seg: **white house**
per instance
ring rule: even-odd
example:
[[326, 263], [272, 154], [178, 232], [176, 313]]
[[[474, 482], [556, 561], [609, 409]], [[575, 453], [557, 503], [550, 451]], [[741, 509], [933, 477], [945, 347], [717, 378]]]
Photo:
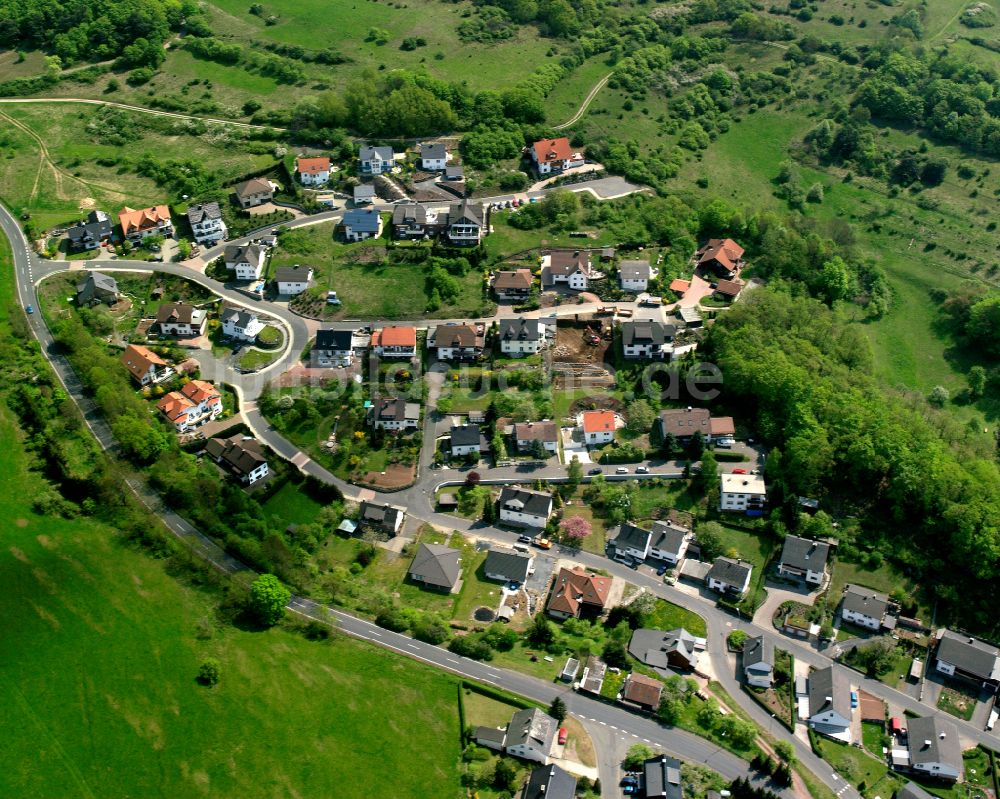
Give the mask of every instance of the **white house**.
[[584, 163], [583, 157], [574, 154], [568, 137], [560, 137], [553, 139], [546, 139], [535, 142], [529, 149], [529, 155], [539, 175], [557, 174]]
[[725, 511], [730, 511], [758, 513], [762, 511], [766, 500], [765, 480], [761, 476], [726, 473], [721, 475], [721, 485], [720, 508]]
[[526, 422], [514, 424], [513, 436], [519, 452], [530, 452], [536, 445], [539, 441], [543, 449], [552, 454], [558, 453], [559, 434], [557, 425], [553, 422], [542, 421], [544, 422]]
[[506, 486], [502, 489], [498, 502], [500, 521], [510, 524], [539, 528], [545, 527], [552, 512], [553, 506], [552, 496], [546, 493]]
[[633, 260], [624, 260], [619, 265], [619, 276], [621, 288], [625, 291], [644, 292], [648, 289], [648, 283], [653, 274], [652, 268], [647, 261]]
[[275, 278], [278, 294], [286, 296], [295, 296], [304, 292], [310, 287], [313, 275], [313, 268], [296, 265], [291, 267], [279, 267], [275, 272]]
[[450, 206], [447, 217], [446, 234], [450, 243], [459, 246], [475, 246], [479, 244], [485, 231], [484, 211], [482, 205], [473, 203], [464, 198], [460, 203]]
[[125, 206], [119, 214], [119, 221], [125, 238], [134, 244], [139, 244], [147, 237], [153, 235], [160, 235], [166, 237], [173, 237], [173, 228], [169, 208], [165, 205], [157, 205], [142, 209], [133, 209]]
[[222, 311], [220, 318], [222, 325], [223, 335], [229, 338], [251, 342], [255, 341], [258, 335], [265, 326], [259, 319], [256, 313], [243, 308], [229, 307]]
[[968, 636], [942, 628], [937, 635], [938, 641], [935, 666], [936, 670], [948, 676], [959, 676], [979, 684], [984, 688], [991, 688], [995, 691], [1000, 681], [1000, 655], [997, 648]]
[[204, 333], [207, 321], [207, 312], [185, 303], [165, 303], [158, 308], [157, 319], [159, 330], [162, 335], [172, 335], [182, 337], [200, 336]]
[[907, 725], [907, 743], [909, 766], [913, 771], [933, 778], [954, 782], [961, 777], [963, 770], [962, 747], [957, 726], [950, 721], [936, 716], [909, 718]]
[[558, 725], [556, 720], [536, 708], [529, 708], [516, 711], [508, 725], [504, 746], [507, 754], [545, 765], [549, 763], [550, 756]]
[[416, 328], [411, 326], [387, 326], [373, 332], [370, 344], [373, 352], [383, 358], [413, 358], [416, 354]]
[[692, 537], [691, 530], [671, 522], [655, 521], [652, 526], [649, 553], [650, 557], [675, 565], [684, 557]]
[[848, 584], [845, 588], [841, 606], [841, 616], [843, 620], [876, 631], [880, 630], [889, 605], [887, 596], [871, 589]]
[[852, 713], [850, 693], [851, 689], [845, 671], [842, 667], [829, 666], [811, 672], [808, 679], [808, 695], [809, 715], [807, 720], [808, 726], [820, 733], [850, 743], [852, 738], [850, 729]]
[[389, 172], [395, 167], [395, 161], [393, 149], [387, 146], [374, 147], [362, 146], [359, 150], [359, 168], [361, 173], [367, 175], [377, 175]]
[[223, 220], [220, 207], [217, 202], [203, 203], [188, 207], [187, 216], [195, 241], [200, 244], [213, 244], [226, 238], [227, 228]]
[[298, 157], [296, 161], [296, 171], [299, 176], [300, 183], [305, 186], [325, 185], [329, 180], [331, 172], [331, 162], [329, 157]]
[[591, 260], [589, 251], [573, 250], [554, 250], [542, 256], [541, 263], [542, 267], [541, 274], [542, 285], [547, 287], [563, 285], [574, 291], [584, 291], [588, 289], [591, 272]]
[[252, 485], [269, 474], [269, 468], [260, 445], [255, 439], [236, 435], [228, 439], [212, 438], [206, 444], [205, 451], [218, 463], [227, 469], [245, 485]]
[[375, 400], [369, 412], [369, 421], [374, 428], [392, 431], [400, 431], [417, 428], [419, 424], [420, 406], [416, 403], [408, 403], [402, 398], [383, 398]]
[[317, 367], [348, 367], [354, 362], [353, 332], [349, 330], [318, 330], [310, 354], [311, 360]]
[[673, 324], [665, 324], [652, 320], [639, 320], [622, 323], [622, 344], [624, 358], [629, 359], [662, 360], [670, 356], [676, 329]]
[[742, 656], [742, 664], [746, 681], [750, 686], [762, 688], [770, 688], [773, 682], [774, 668], [774, 648], [773, 643], [762, 636], [748, 637], [744, 642]]
[[582, 427], [585, 443], [589, 446], [597, 446], [608, 443], [614, 440], [616, 425], [616, 419], [613, 411], [607, 410], [603, 411], [587, 411], [582, 414]]
[[185, 433], [219, 417], [223, 410], [221, 393], [210, 383], [199, 380], [191, 380], [178, 391], [170, 392], [157, 403], [157, 407], [167, 418], [179, 433]]
[[479, 426], [475, 424], [453, 425], [450, 430], [450, 446], [452, 456], [462, 456], [481, 453], [483, 449], [483, 436]]
[[638, 560], [643, 561], [649, 556], [652, 533], [631, 523], [627, 522], [621, 525], [619, 532], [613, 542], [617, 554], [630, 556]]
[[160, 382], [172, 375], [173, 371], [162, 358], [144, 346], [140, 345], [130, 344], [123, 353], [121, 360], [135, 381], [142, 387]]
[[253, 178], [234, 187], [234, 194], [239, 205], [244, 209], [258, 206], [272, 201], [275, 188], [269, 181], [262, 178]]
[[482, 356], [485, 343], [485, 329], [482, 323], [468, 324], [460, 324], [448, 323], [437, 327], [429, 331], [427, 342], [428, 349], [436, 349], [438, 360], [475, 360]]
[[406, 512], [404, 508], [393, 506], [387, 503], [379, 504], [362, 500], [360, 505], [358, 523], [362, 527], [371, 528], [393, 536], [397, 535], [405, 518]]
[[420, 145], [420, 149], [421, 169], [428, 171], [444, 171], [447, 165], [448, 156], [446, 146], [442, 143], [425, 143]]
[[347, 211], [344, 215], [341, 222], [344, 233], [345, 240], [349, 242], [356, 242], [381, 237], [383, 229], [383, 220], [378, 210], [374, 208], [357, 208]]
[[499, 323], [499, 331], [498, 338], [502, 354], [516, 357], [538, 353], [545, 341], [546, 333], [546, 325], [538, 318], [529, 319], [521, 317], [516, 319], [501, 319]]
[[725, 595], [739, 596], [745, 593], [749, 587], [752, 571], [752, 564], [741, 560], [724, 557], [718, 557], [713, 563], [707, 574], [705, 579], [709, 589]]
[[255, 244], [248, 245], [231, 245], [226, 247], [224, 253], [224, 262], [227, 269], [234, 272], [236, 280], [258, 280], [263, 272], [266, 252], [264, 248]]
[[821, 585], [825, 576], [829, 551], [829, 544], [799, 537], [792, 535], [787, 535], [784, 541], [783, 548], [778, 571], [781, 576], [798, 578], [815, 585]]

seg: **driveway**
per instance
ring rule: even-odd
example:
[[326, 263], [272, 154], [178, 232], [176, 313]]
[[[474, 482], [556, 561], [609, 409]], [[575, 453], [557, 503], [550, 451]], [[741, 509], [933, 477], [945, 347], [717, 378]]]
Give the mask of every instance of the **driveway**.
[[679, 307], [697, 307], [703, 298], [711, 295], [714, 291], [709, 283], [696, 274], [692, 276], [689, 288], [684, 294], [678, 303]]
[[579, 432], [577, 428], [561, 428], [561, 432], [564, 457], [564, 462], [569, 463], [575, 454], [582, 465], [589, 465], [593, 463], [589, 456], [589, 452], [585, 444], [579, 438]]

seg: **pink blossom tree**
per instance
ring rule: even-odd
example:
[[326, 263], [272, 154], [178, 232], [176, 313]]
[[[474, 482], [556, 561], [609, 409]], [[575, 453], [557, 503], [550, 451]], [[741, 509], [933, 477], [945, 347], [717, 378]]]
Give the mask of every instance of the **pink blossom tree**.
[[581, 541], [591, 534], [592, 527], [589, 521], [582, 517], [574, 516], [572, 517], [564, 518], [559, 525], [561, 531], [567, 538], [577, 541]]

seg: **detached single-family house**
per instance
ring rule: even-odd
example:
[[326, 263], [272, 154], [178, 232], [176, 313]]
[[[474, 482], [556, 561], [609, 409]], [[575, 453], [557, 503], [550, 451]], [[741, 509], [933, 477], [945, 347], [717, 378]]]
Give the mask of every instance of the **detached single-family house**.
[[341, 224], [343, 228], [345, 240], [349, 242], [356, 242], [378, 237], [382, 235], [383, 223], [380, 213], [374, 207], [348, 210], [342, 218]]
[[200, 336], [204, 334], [207, 321], [207, 312], [185, 303], [165, 303], [158, 308], [157, 315], [157, 322], [160, 334], [184, 337]]
[[574, 154], [570, 141], [566, 136], [553, 139], [546, 139], [535, 142], [529, 149], [529, 155], [539, 175], [557, 174], [573, 167], [584, 164], [583, 158], [578, 154]]
[[466, 199], [449, 207], [446, 230], [447, 238], [451, 244], [459, 246], [477, 246], [486, 232], [483, 206]]
[[275, 270], [275, 281], [278, 294], [285, 296], [295, 296], [304, 292], [310, 287], [313, 276], [313, 268], [296, 265], [291, 267], [280, 267]]
[[507, 583], [514, 583], [523, 584], [533, 570], [533, 556], [512, 550], [498, 549], [490, 549], [484, 564], [484, 575], [489, 579]]
[[259, 442], [252, 438], [236, 435], [227, 439], [213, 438], [206, 443], [205, 451], [219, 464], [226, 468], [245, 485], [252, 485], [269, 474], [268, 464]]
[[295, 170], [299, 177], [300, 183], [305, 186], [325, 185], [329, 181], [331, 170], [331, 161], [329, 157], [297, 157]]
[[525, 301], [530, 297], [533, 280], [533, 276], [531, 270], [525, 268], [511, 271], [499, 271], [495, 273], [492, 282], [493, 291], [498, 299], [517, 301]]
[[587, 291], [591, 274], [591, 260], [589, 251], [575, 250], [554, 250], [543, 255], [541, 261], [542, 266], [541, 277], [543, 287], [563, 285], [574, 291]]
[[692, 537], [691, 529], [670, 522], [656, 521], [652, 526], [649, 550], [649, 557], [675, 565], [684, 557]]
[[515, 712], [508, 726], [504, 746], [507, 754], [546, 765], [549, 761], [553, 743], [556, 738], [558, 724], [555, 719], [536, 708], [527, 708]]
[[937, 633], [938, 642], [935, 657], [935, 667], [937, 671], [948, 676], [964, 678], [983, 688], [989, 687], [995, 690], [1000, 684], [1000, 658], [997, 648], [966, 635], [944, 629]]
[[889, 607], [888, 597], [871, 589], [854, 585], [846, 585], [844, 591], [841, 607], [841, 616], [843, 620], [876, 631], [880, 630]]
[[318, 367], [350, 367], [354, 361], [353, 332], [349, 330], [318, 330], [310, 354], [311, 361]]
[[382, 398], [375, 399], [369, 411], [369, 421], [374, 428], [392, 431], [400, 431], [417, 428], [419, 424], [420, 408], [419, 404], [406, 402], [403, 398]]
[[632, 260], [626, 260], [619, 263], [619, 276], [621, 288], [625, 291], [642, 292], [647, 291], [649, 281], [652, 276], [652, 269], [648, 261]]
[[963, 768], [962, 747], [957, 726], [950, 721], [936, 716], [910, 718], [907, 724], [907, 746], [909, 757], [909, 767], [914, 773], [954, 783], [962, 776]]
[[629, 653], [639, 661], [655, 668], [669, 668], [681, 670], [694, 670], [697, 666], [700, 653], [705, 650], [706, 640], [692, 635], [685, 628], [679, 628], [668, 631], [644, 628], [633, 631], [628, 648]]
[[405, 509], [385, 503], [380, 504], [366, 501], [362, 501], [360, 507], [358, 525], [363, 528], [367, 528], [393, 536], [397, 535], [400, 530], [406, 515]]
[[273, 201], [274, 187], [269, 181], [262, 178], [253, 178], [238, 184], [234, 187], [234, 193], [237, 203], [244, 209], [261, 205]]
[[452, 457], [458, 457], [473, 454], [481, 454], [484, 449], [484, 437], [478, 424], [453, 425], [450, 429], [450, 449]]
[[455, 592], [460, 583], [461, 572], [460, 551], [441, 545], [421, 543], [407, 573], [410, 579], [432, 589], [451, 593]]
[[569, 569], [564, 567], [560, 569], [553, 583], [547, 606], [548, 615], [558, 618], [594, 618], [604, 613], [612, 582], [612, 578], [586, 572], [580, 567]]
[[738, 275], [744, 264], [743, 259], [744, 249], [731, 239], [712, 239], [695, 252], [695, 260], [697, 267], [711, 271], [716, 277], [731, 280]]
[[746, 682], [750, 686], [762, 688], [771, 688], [774, 677], [774, 645], [762, 635], [745, 639], [742, 654], [742, 665]]
[[210, 245], [226, 239], [227, 228], [223, 220], [220, 207], [217, 201], [189, 206], [187, 216], [196, 243]]
[[627, 321], [622, 324], [622, 345], [624, 358], [631, 359], [662, 360], [669, 357], [672, 351], [672, 345], [676, 330], [675, 326], [671, 324], [665, 324], [652, 320], [641, 320], [639, 321]]
[[711, 441], [711, 415], [707, 408], [688, 407], [686, 408], [664, 410], [660, 412], [658, 420], [661, 436], [673, 435], [678, 442], [687, 443], [696, 433], [700, 433], [707, 444]]
[[366, 175], [379, 175], [392, 170], [395, 166], [395, 159], [392, 147], [386, 146], [371, 147], [363, 145], [359, 150], [359, 171]]
[[546, 325], [538, 318], [527, 318], [522, 317], [515, 319], [500, 319], [498, 339], [502, 354], [515, 357], [538, 353], [545, 341], [546, 335], [545, 331]]
[[683, 788], [681, 780], [681, 762], [666, 755], [660, 755], [644, 762], [642, 778], [640, 791], [638, 795], [643, 799], [683, 799]]
[[589, 446], [598, 446], [613, 441], [616, 428], [616, 420], [614, 412], [609, 410], [587, 411], [582, 413], [582, 427], [585, 444]]
[[170, 392], [157, 403], [157, 407], [168, 419], [179, 433], [185, 433], [219, 417], [223, 410], [221, 393], [210, 383], [199, 380], [191, 380], [178, 391]]
[[110, 240], [112, 233], [112, 226], [109, 216], [104, 211], [95, 209], [88, 213], [86, 220], [68, 230], [67, 234], [70, 248], [75, 251], [95, 249], [101, 246], [103, 242]]
[[425, 143], [420, 145], [420, 153], [421, 169], [428, 171], [442, 171], [446, 168], [448, 157], [447, 149], [443, 143]]
[[725, 595], [739, 596], [745, 593], [749, 587], [752, 571], [752, 564], [741, 560], [724, 557], [716, 558], [706, 576], [706, 583], [709, 589]]
[[634, 671], [626, 678], [622, 687], [621, 700], [634, 704], [649, 712], [655, 711], [659, 706], [663, 688], [663, 683], [655, 679]]
[[157, 383], [172, 375], [173, 371], [162, 358], [144, 346], [140, 345], [130, 344], [122, 354], [121, 361], [125, 366], [134, 380], [143, 387]]
[[255, 312], [239, 307], [230, 307], [223, 310], [220, 316], [222, 327], [223, 335], [227, 337], [242, 341], [254, 342], [265, 325], [260, 320]]
[[373, 203], [376, 197], [376, 192], [373, 184], [359, 184], [353, 187], [353, 199], [355, 206], [363, 206]]
[[821, 585], [825, 577], [830, 547], [827, 543], [807, 539], [792, 535], [787, 535], [784, 541], [778, 572], [780, 576], [798, 578], [815, 585]]
[[552, 494], [509, 486], [504, 486], [501, 492], [498, 502], [500, 520], [507, 524], [540, 528], [544, 528], [552, 514], [553, 506]]
[[649, 556], [652, 533], [629, 522], [621, 524], [617, 537], [612, 541], [617, 555], [626, 555], [643, 562]]
[[404, 326], [387, 326], [373, 332], [370, 344], [372, 351], [379, 356], [385, 358], [414, 358], [416, 354], [416, 327]]
[[766, 501], [766, 487], [763, 477], [755, 475], [727, 474], [720, 475], [721, 484], [720, 505], [721, 510], [726, 511], [742, 512], [751, 515], [758, 515], [763, 511]]
[[733, 280], [720, 279], [717, 281], [714, 295], [720, 298], [735, 301], [739, 297], [745, 287], [745, 283], [741, 280], [737, 279]]
[[459, 324], [449, 323], [435, 328], [428, 333], [428, 347], [436, 350], [438, 359], [443, 360], [475, 360], [482, 357], [485, 344], [485, 329], [482, 324]]
[[[403, 202], [395, 205], [392, 216], [392, 227], [393, 237], [397, 239], [421, 239], [434, 234], [437, 229], [437, 215], [429, 212], [427, 207], [415, 202]], [[433, 224], [428, 220], [433, 216]]]
[[99, 304], [113, 305], [119, 301], [121, 297], [118, 287], [117, 281], [113, 278], [100, 272], [90, 271], [85, 279], [77, 285], [76, 303], [80, 307], [87, 307]]
[[135, 244], [139, 243], [147, 237], [153, 235], [161, 235], [165, 237], [173, 236], [173, 230], [170, 212], [166, 205], [158, 205], [136, 210], [125, 206], [119, 214], [119, 220], [125, 239]]
[[262, 246], [255, 244], [247, 245], [228, 245], [224, 251], [224, 262], [227, 269], [234, 272], [236, 280], [259, 280], [263, 272], [266, 252]]
[[537, 446], [536, 442], [540, 442], [541, 446], [547, 452], [555, 455], [558, 451], [559, 433], [557, 425], [553, 422], [544, 421], [542, 422], [529, 422], [515, 423], [513, 431], [513, 436], [519, 452], [530, 452]]
[[852, 713], [850, 692], [851, 688], [844, 668], [829, 666], [811, 672], [808, 679], [808, 699], [809, 715], [807, 720], [808, 726], [817, 732], [850, 743], [852, 738], [850, 729]]
[[532, 770], [521, 794], [519, 799], [572, 799], [576, 796], [577, 778], [567, 772], [557, 765], [551, 764], [537, 767]]

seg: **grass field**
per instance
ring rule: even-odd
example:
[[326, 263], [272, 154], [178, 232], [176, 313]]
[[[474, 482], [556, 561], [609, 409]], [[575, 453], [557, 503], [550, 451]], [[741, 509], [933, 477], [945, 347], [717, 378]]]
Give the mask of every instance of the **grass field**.
[[703, 637], [707, 634], [707, 627], [703, 618], [696, 613], [662, 599], [658, 599], [653, 616], [646, 624], [656, 629], [669, 630], [682, 627], [694, 636]]

